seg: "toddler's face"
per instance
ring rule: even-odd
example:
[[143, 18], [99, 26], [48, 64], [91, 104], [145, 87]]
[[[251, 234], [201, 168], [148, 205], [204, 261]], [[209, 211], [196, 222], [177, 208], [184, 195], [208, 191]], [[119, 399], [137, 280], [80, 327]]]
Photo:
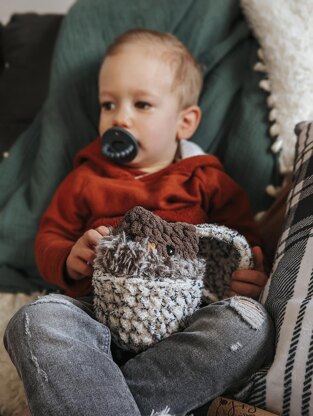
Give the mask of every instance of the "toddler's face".
[[177, 147], [177, 132], [181, 116], [177, 95], [172, 89], [173, 81], [173, 73], [168, 63], [162, 61], [159, 53], [149, 49], [144, 45], [128, 45], [116, 54], [106, 58], [100, 71], [99, 82], [99, 97], [101, 108], [99, 124], [99, 132], [101, 136], [108, 129], [114, 127], [124, 128], [133, 134], [138, 141], [139, 147], [138, 156], [128, 165], [147, 172], [154, 172], [170, 164], [173, 160]]

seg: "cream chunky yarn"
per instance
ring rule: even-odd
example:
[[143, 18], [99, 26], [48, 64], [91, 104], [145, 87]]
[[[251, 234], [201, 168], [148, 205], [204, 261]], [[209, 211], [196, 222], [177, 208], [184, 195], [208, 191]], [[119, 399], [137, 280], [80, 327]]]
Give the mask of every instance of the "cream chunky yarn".
[[97, 248], [97, 254], [94, 264], [93, 286], [94, 290], [94, 305], [97, 319], [110, 328], [114, 342], [122, 348], [138, 352], [159, 341], [174, 332], [181, 330], [188, 324], [188, 320], [203, 302], [208, 303], [220, 299], [229, 287], [232, 272], [237, 269], [252, 268], [252, 254], [246, 239], [237, 232], [226, 227], [212, 224], [191, 225], [184, 223], [169, 223], [141, 207], [135, 207], [126, 214], [118, 229], [113, 230], [111, 235], [103, 237]]

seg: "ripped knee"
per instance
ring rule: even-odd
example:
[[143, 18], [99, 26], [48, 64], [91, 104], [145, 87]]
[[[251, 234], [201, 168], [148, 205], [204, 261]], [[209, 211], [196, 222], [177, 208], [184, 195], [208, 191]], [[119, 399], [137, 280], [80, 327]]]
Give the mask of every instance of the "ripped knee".
[[18, 310], [8, 323], [6, 331], [6, 335], [18, 333], [22, 339], [25, 335], [28, 339], [31, 334], [30, 331], [30, 321], [34, 325], [40, 326], [41, 322], [46, 323], [51, 321], [51, 310], [45, 307], [41, 307], [41, 305], [46, 304], [53, 305], [62, 303], [68, 305], [70, 304], [66, 298], [63, 299], [63, 295], [45, 295], [47, 296], [42, 296], [23, 306]]
[[11, 319], [7, 326], [4, 336], [4, 344], [14, 364], [18, 367], [18, 363], [29, 360], [40, 378], [44, 382], [48, 382], [48, 376], [40, 364], [40, 360], [35, 352], [36, 340], [36, 331], [33, 326], [34, 318], [35, 315], [32, 312], [32, 308], [30, 307], [34, 302], [23, 306]]
[[37, 357], [32, 350], [30, 342], [32, 337], [32, 333], [30, 329], [30, 320], [29, 315], [25, 311], [24, 318], [24, 324], [26, 339], [26, 344], [28, 348], [30, 356], [31, 361], [33, 364], [36, 370], [38, 375], [43, 381], [48, 382], [48, 376], [46, 372], [40, 367], [38, 358]]
[[259, 329], [263, 324], [267, 318], [266, 312], [263, 306], [258, 302], [250, 298], [241, 296], [235, 296], [229, 299], [229, 307], [236, 311], [241, 318], [253, 329]]

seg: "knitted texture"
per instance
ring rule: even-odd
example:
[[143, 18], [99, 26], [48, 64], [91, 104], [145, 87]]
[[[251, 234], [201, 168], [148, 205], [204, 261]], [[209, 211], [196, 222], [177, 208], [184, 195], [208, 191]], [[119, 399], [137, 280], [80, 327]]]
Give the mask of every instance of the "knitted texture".
[[123, 349], [138, 352], [187, 326], [190, 318], [203, 302], [208, 303], [220, 299], [229, 288], [232, 272], [237, 269], [252, 267], [252, 257], [250, 248], [245, 238], [237, 232], [226, 227], [210, 224], [192, 225], [184, 223], [169, 223], [141, 207], [136, 207], [126, 213], [119, 226], [110, 235], [103, 237], [96, 249], [93, 278], [95, 314], [98, 320], [110, 328], [113, 341]]
[[205, 273], [203, 279], [203, 300], [208, 303], [216, 301], [222, 298], [225, 293], [230, 289], [231, 277], [234, 270], [253, 269], [253, 259], [251, 249], [245, 237], [236, 231], [225, 226], [214, 224], [201, 224], [196, 226], [197, 234], [199, 238], [199, 258], [204, 257], [206, 264]]
[[124, 218], [119, 227], [118, 231], [122, 229], [129, 235], [134, 236], [135, 241], [141, 241], [145, 238], [148, 238], [150, 243], [155, 244], [159, 254], [166, 257], [171, 249], [174, 249], [175, 254], [185, 259], [191, 259], [196, 258], [199, 249], [198, 244], [198, 237], [194, 226], [190, 224], [178, 222], [176, 223], [169, 223], [141, 207], [137, 207], [134, 209], [129, 211], [125, 214]]

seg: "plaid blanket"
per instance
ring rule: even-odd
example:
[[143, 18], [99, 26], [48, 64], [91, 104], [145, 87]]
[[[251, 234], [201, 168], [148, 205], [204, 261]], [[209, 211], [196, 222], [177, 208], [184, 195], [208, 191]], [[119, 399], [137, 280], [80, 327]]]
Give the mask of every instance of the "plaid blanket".
[[271, 367], [256, 374], [254, 378], [254, 386], [249, 401], [258, 406], [285, 416], [313, 415], [313, 322], [312, 318], [313, 314], [313, 123], [299, 123], [296, 129], [298, 137], [292, 189], [289, 193], [286, 223], [278, 247], [273, 271], [263, 298], [265, 305], [275, 322], [277, 334], [276, 339], [276, 353], [274, 361]]

